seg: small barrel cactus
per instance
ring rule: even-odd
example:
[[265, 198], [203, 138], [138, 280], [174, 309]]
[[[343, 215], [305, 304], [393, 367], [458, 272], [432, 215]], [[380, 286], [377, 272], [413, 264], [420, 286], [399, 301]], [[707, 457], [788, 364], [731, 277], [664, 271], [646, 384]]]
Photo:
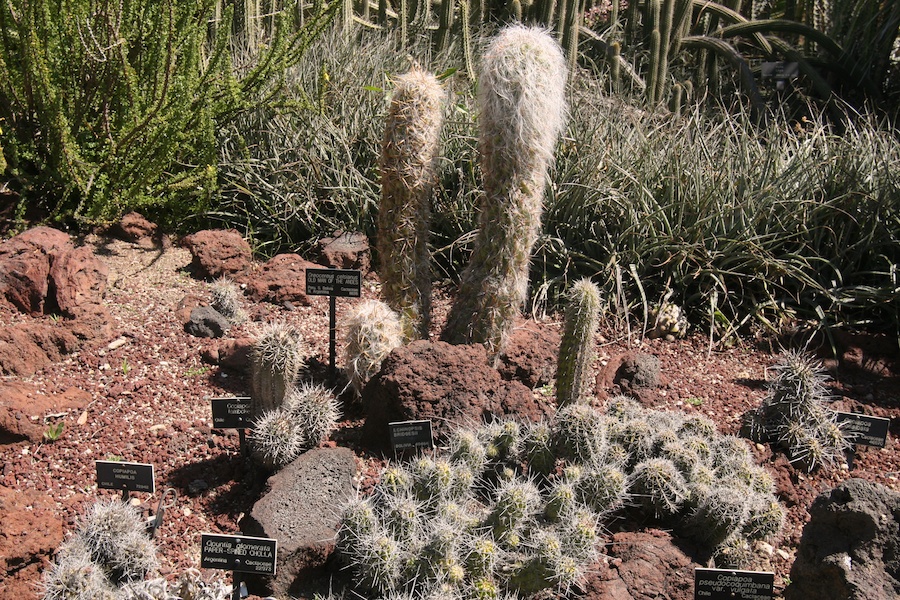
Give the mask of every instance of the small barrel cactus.
[[660, 517], [671, 516], [677, 514], [687, 497], [688, 491], [687, 484], [675, 465], [669, 460], [658, 458], [650, 458], [636, 465], [632, 474], [631, 494], [644, 508], [648, 513]]
[[567, 307], [565, 313], [564, 328], [559, 351], [556, 382], [557, 404], [563, 406], [570, 403], [583, 401], [589, 396], [592, 385], [591, 376], [592, 372], [591, 368], [595, 358], [594, 339], [598, 325], [600, 306], [600, 289], [588, 279], [582, 279], [574, 284], [569, 292]]
[[403, 328], [399, 315], [384, 302], [372, 300], [361, 303], [348, 317], [345, 350], [345, 367], [354, 390], [360, 395], [367, 382], [379, 371], [383, 361], [392, 350], [402, 345], [404, 341]]
[[428, 337], [431, 297], [431, 275], [428, 237], [430, 218], [430, 196], [436, 177], [436, 162], [446, 93], [435, 76], [415, 66], [409, 72], [393, 78], [394, 91], [391, 99], [381, 152], [381, 175], [382, 195], [378, 215], [377, 249], [379, 258], [379, 274], [383, 283], [382, 296], [390, 307], [401, 315], [404, 337], [408, 340]]
[[255, 419], [281, 406], [300, 374], [304, 364], [306, 349], [299, 334], [294, 328], [282, 323], [272, 323], [265, 326], [254, 343], [250, 355], [251, 417]]
[[247, 319], [247, 314], [242, 305], [242, 294], [240, 289], [234, 281], [226, 277], [220, 277], [213, 282], [210, 286], [211, 300], [211, 307], [227, 319], [230, 324], [235, 325], [245, 322]]

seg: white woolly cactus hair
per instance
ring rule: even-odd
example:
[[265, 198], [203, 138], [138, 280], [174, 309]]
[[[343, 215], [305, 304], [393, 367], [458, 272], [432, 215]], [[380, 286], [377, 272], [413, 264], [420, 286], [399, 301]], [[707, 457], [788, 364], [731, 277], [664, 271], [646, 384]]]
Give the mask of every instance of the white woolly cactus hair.
[[442, 338], [452, 343], [482, 343], [494, 360], [500, 354], [520, 309], [527, 297], [528, 275], [531, 252], [539, 232], [547, 172], [553, 158], [556, 141], [564, 126], [566, 111], [565, 98], [566, 64], [561, 48], [544, 29], [516, 25], [505, 28], [489, 44], [483, 57], [478, 93], [481, 160], [485, 192], [480, 206], [479, 229], [470, 262], [462, 276], [458, 295], [447, 321]]
[[[527, 148], [533, 152], [532, 160], [552, 162], [556, 140], [565, 127], [566, 107], [564, 93], [567, 76], [566, 60], [560, 47], [547, 30], [537, 27], [512, 25], [503, 29], [489, 44], [483, 56], [479, 80], [478, 99], [482, 143], [496, 142], [492, 150], [498, 154], [497, 159], [506, 160], [509, 154]], [[510, 155], [511, 160], [520, 161], [523, 157]]]
[[374, 299], [360, 304], [348, 317], [345, 352], [345, 367], [354, 390], [359, 394], [369, 379], [379, 371], [382, 362], [393, 349], [403, 344], [404, 340], [403, 330], [400, 318], [386, 303]]

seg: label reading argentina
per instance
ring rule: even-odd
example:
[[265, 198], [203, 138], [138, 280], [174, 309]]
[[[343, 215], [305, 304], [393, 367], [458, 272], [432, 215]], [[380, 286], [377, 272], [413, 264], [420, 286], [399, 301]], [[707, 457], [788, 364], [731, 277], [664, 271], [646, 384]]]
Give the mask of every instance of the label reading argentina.
[[250, 418], [251, 397], [230, 397], [228, 398], [215, 398], [211, 399], [213, 428], [218, 429], [225, 429], [232, 428], [236, 429], [247, 428], [251, 427]]
[[95, 461], [98, 488], [152, 493], [155, 491], [154, 468], [151, 464], [110, 461]]
[[395, 452], [396, 451], [412, 449], [429, 448], [433, 448], [433, 441], [432, 424], [430, 420], [419, 420], [415, 421], [393, 422], [389, 423], [390, 442]]
[[694, 600], [772, 600], [774, 595], [774, 572], [745, 571], [697, 568], [695, 572], [695, 587]]
[[348, 269], [319, 269], [309, 268], [305, 270], [306, 282], [306, 295], [317, 295], [359, 298], [361, 294], [361, 271]]
[[277, 540], [273, 539], [234, 535], [225, 535], [201, 533], [201, 568], [207, 568], [270, 575], [276, 575]]
[[853, 413], [837, 412], [837, 420], [845, 437], [853, 444], [882, 448], [886, 446], [890, 423], [890, 419]]

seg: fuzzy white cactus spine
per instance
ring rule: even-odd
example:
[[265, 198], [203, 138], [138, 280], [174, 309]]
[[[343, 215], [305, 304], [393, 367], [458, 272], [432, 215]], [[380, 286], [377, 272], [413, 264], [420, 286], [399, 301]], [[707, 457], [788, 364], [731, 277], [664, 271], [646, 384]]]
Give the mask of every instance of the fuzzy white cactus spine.
[[446, 93], [435, 76], [414, 66], [409, 72], [396, 77], [383, 140], [381, 158], [381, 173], [382, 195], [378, 216], [377, 250], [379, 255], [379, 274], [383, 282], [382, 295], [389, 306], [401, 314], [405, 339], [427, 338], [430, 323], [431, 287], [430, 257], [427, 245], [430, 226], [430, 196], [437, 176], [436, 163]]
[[392, 350], [403, 344], [403, 330], [400, 316], [385, 303], [376, 300], [361, 303], [348, 317], [345, 350], [345, 367], [352, 386], [357, 394], [361, 394], [363, 387], [379, 370], [382, 362]]
[[558, 360], [557, 373], [557, 402], [559, 406], [582, 401], [589, 395], [591, 387], [590, 377], [592, 365], [595, 357], [594, 340], [598, 324], [600, 305], [600, 289], [588, 279], [582, 279], [574, 284], [570, 290]]
[[566, 62], [560, 47], [545, 30], [515, 24], [502, 30], [489, 45], [483, 58], [478, 94], [481, 161], [485, 192], [481, 202], [479, 228], [470, 262], [462, 275], [458, 294], [441, 337], [452, 343], [483, 343], [493, 358], [499, 355], [520, 308], [526, 301], [530, 255], [540, 227], [543, 194], [557, 139], [565, 124], [565, 102]]

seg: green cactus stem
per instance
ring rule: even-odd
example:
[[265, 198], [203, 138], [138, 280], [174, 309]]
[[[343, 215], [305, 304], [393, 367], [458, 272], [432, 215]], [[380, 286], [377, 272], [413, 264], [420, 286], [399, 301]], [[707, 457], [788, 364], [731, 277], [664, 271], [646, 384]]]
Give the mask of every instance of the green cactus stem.
[[592, 367], [596, 354], [594, 347], [594, 339], [599, 321], [600, 301], [600, 289], [588, 279], [582, 279], [574, 284], [570, 290], [565, 315], [563, 335], [561, 341], [558, 359], [556, 388], [557, 392], [557, 402], [559, 406], [586, 400], [591, 393], [592, 383]]
[[282, 405], [286, 396], [298, 378], [305, 358], [305, 347], [298, 332], [294, 328], [282, 323], [272, 323], [265, 326], [252, 348], [250, 355], [251, 418], [255, 419], [261, 417], [264, 413], [274, 410]]

